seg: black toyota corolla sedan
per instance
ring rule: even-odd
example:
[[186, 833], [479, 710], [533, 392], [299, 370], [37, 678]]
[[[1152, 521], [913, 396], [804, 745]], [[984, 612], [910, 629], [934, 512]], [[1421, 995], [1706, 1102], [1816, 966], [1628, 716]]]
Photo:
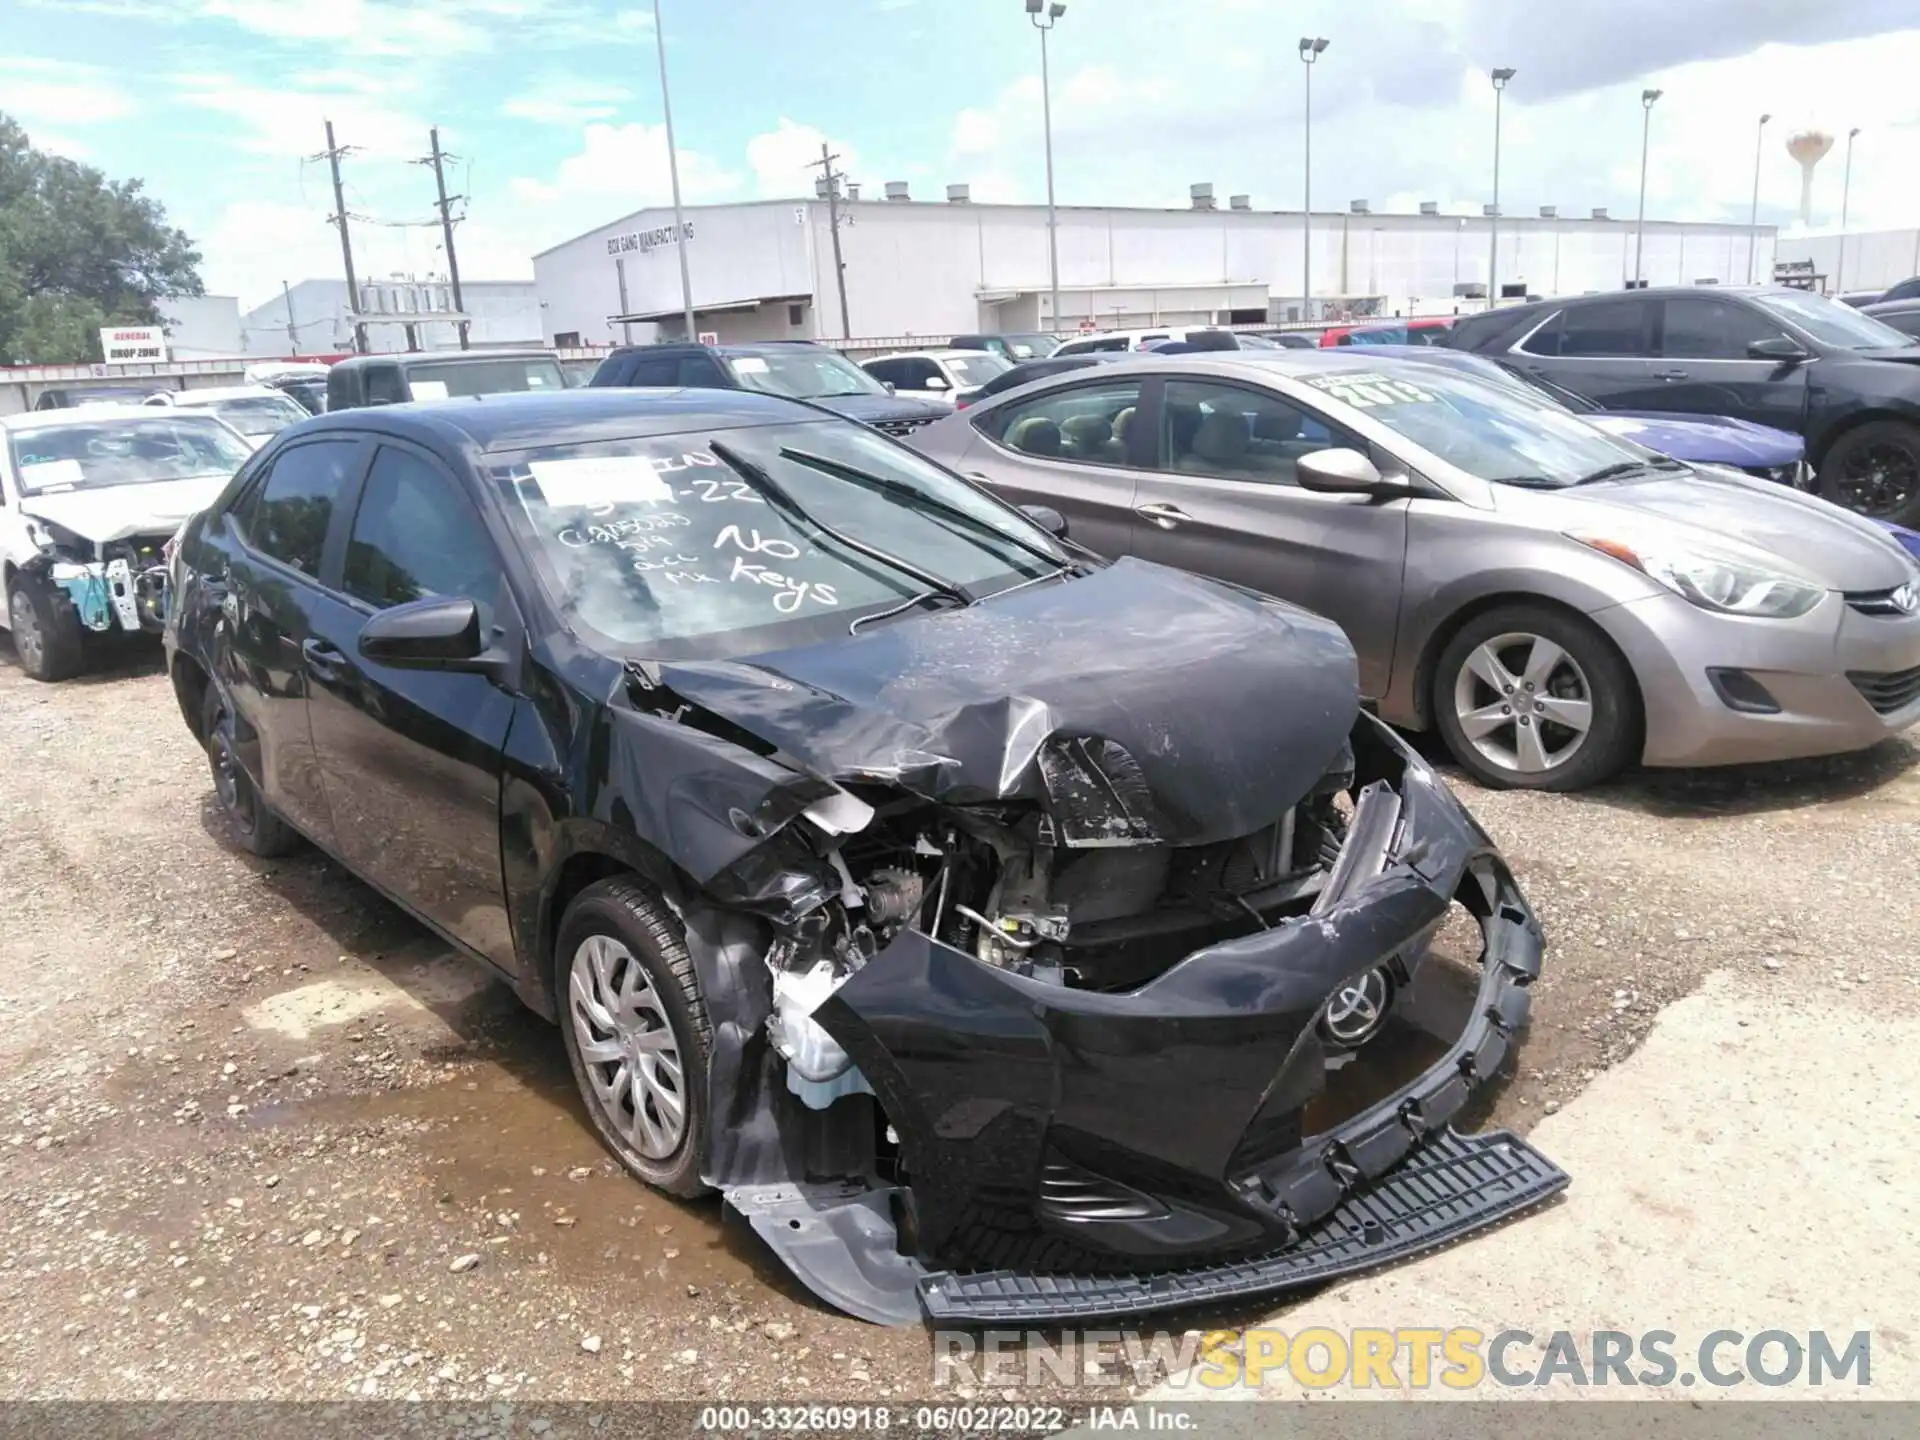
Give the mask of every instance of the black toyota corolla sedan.
[[[818, 1296], [875, 1321], [1006, 1321], [1121, 1314], [1280, 1289], [1400, 1258], [1537, 1203], [1566, 1177], [1512, 1135], [1460, 1136], [1449, 1124], [1514, 1044], [1542, 958], [1539, 927], [1489, 840], [1426, 765], [1357, 705], [1355, 654], [1329, 621], [1235, 587], [1128, 559], [1109, 565], [874, 430], [797, 401], [739, 392], [593, 390], [356, 410], [314, 418], [273, 438], [179, 537], [167, 634], [171, 680], [240, 844], [261, 855], [310, 840], [508, 983], [559, 1030], [592, 1123], [632, 1174], [678, 1196], [718, 1190]], [[1451, 960], [1432, 940], [1450, 916], [1474, 938]]]

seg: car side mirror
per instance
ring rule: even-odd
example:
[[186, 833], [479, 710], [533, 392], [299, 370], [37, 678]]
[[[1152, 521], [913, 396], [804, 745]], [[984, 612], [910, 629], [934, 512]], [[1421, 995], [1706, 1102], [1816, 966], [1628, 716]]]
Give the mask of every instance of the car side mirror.
[[924, 388], [931, 391], [946, 391], [949, 387], [948, 383], [943, 377], [937, 376], [926, 377], [923, 383]]
[[1795, 341], [1785, 336], [1775, 336], [1752, 341], [1746, 349], [1750, 358], [1787, 363], [1800, 363], [1810, 358], [1809, 352]]
[[1068, 535], [1068, 523], [1063, 514], [1053, 507], [1042, 505], [1025, 505], [1018, 507], [1027, 518], [1058, 539], [1065, 539]]
[[1296, 478], [1301, 488], [1317, 493], [1380, 496], [1399, 494], [1405, 490], [1404, 481], [1388, 481], [1365, 454], [1350, 448], [1329, 448], [1302, 456], [1296, 462]]
[[896, 386], [894, 382], [888, 381], [882, 381], [883, 388], [887, 394], [892, 395], [896, 393]]
[[406, 669], [493, 674], [503, 667], [503, 657], [489, 649], [482, 633], [479, 607], [467, 597], [432, 597], [386, 609], [373, 616], [361, 630], [357, 647], [362, 657], [376, 663]]

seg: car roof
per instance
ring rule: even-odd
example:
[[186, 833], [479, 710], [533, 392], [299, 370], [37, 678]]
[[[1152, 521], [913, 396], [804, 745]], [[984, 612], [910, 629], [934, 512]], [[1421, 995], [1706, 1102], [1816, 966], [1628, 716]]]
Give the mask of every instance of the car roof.
[[[1117, 355], [1103, 367], [1102, 379], [1134, 372], [1249, 379], [1279, 377], [1303, 379], [1318, 374], [1356, 373], [1420, 361], [1378, 353], [1391, 347], [1363, 346], [1339, 348], [1195, 351], [1170, 355], [1146, 352]], [[1073, 383], [1066, 375], [1036, 379], [1034, 384], [1049, 383], [1056, 378], [1062, 385]]]
[[[41, 428], [73, 424], [83, 419], [90, 422], [104, 419], [153, 421], [167, 418], [168, 407], [151, 406], [134, 402], [126, 404], [98, 403], [0, 416], [0, 428], [12, 432], [23, 432]], [[210, 414], [204, 418], [217, 424], [223, 423]]]
[[646, 389], [608, 387], [461, 397], [427, 403], [346, 409], [311, 418], [300, 430], [304, 436], [335, 429], [384, 432], [432, 446], [487, 452], [506, 452], [548, 445], [649, 437], [698, 430], [816, 421], [844, 421], [822, 408], [763, 392], [717, 389]]
[[361, 369], [373, 364], [394, 363], [401, 365], [481, 363], [487, 361], [521, 359], [557, 359], [554, 351], [540, 347], [518, 347], [514, 348], [404, 352], [388, 352], [349, 356], [335, 363], [330, 371]]
[[873, 360], [889, 360], [907, 358], [925, 358], [937, 360], [963, 359], [970, 361], [977, 359], [985, 352], [975, 349], [949, 347], [890, 352], [861, 361], [863, 365]]
[[229, 400], [255, 398], [282, 398], [282, 392], [262, 384], [251, 384], [242, 386], [210, 387], [174, 392], [170, 403], [177, 407], [191, 408], [194, 404]]

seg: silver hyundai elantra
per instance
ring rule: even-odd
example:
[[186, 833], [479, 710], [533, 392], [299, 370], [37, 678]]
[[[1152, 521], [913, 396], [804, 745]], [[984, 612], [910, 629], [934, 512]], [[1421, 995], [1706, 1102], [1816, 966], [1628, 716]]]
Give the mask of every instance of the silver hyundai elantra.
[[1359, 654], [1362, 686], [1385, 719], [1414, 730], [1436, 726], [1461, 764], [1486, 784], [1564, 790], [1590, 785], [1629, 764], [1696, 766], [1835, 753], [1865, 747], [1920, 721], [1920, 566], [1886, 530], [1822, 500], [1718, 467], [1681, 464], [1477, 377], [1350, 352], [1231, 352], [1121, 361], [1020, 387], [916, 432], [911, 445], [1016, 502], [1059, 510], [1074, 540], [1108, 556], [1132, 555], [1241, 583], [1321, 612], [1343, 626]]

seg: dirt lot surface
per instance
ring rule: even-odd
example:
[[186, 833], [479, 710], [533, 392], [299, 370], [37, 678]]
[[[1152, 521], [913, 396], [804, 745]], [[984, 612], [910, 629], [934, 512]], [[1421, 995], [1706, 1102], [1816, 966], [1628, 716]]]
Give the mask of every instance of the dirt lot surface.
[[[935, 1394], [927, 1336], [861, 1325], [818, 1307], [714, 1204], [676, 1204], [625, 1179], [588, 1132], [554, 1031], [337, 866], [315, 854], [257, 863], [225, 843], [205, 766], [148, 651], [72, 684], [36, 686], [0, 653], [0, 1396], [865, 1399]], [[1920, 953], [1920, 749], [1895, 741], [1851, 758], [1730, 772], [1640, 776], [1583, 797], [1468, 793], [1544, 918], [1550, 946], [1529, 1036], [1486, 1119], [1531, 1131], [1575, 1176], [1568, 1202], [1428, 1261], [1308, 1299], [1353, 1323], [1501, 1324], [1547, 1316], [1570, 1328], [1728, 1312], [1732, 1326], [1890, 1323], [1896, 1288], [1911, 1311]], [[1171, 1327], [1252, 1321], [1260, 1312], [1170, 1319]], [[1912, 1355], [1914, 1331], [1894, 1326], [1883, 1353]], [[1703, 1261], [1717, 1253], [1773, 1257], [1760, 1267]], [[1781, 1084], [1791, 1090], [1790, 1120], [1770, 1109]]]

